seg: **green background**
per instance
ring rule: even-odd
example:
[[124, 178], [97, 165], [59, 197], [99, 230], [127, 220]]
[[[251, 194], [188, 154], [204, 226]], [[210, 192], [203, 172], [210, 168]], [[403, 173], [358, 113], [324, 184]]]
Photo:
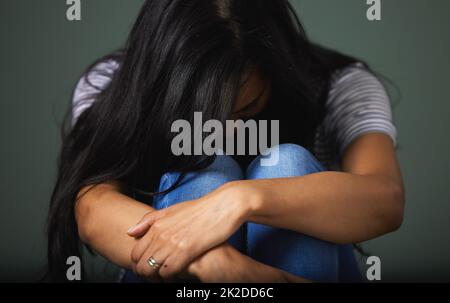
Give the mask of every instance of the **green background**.
[[[398, 132], [399, 154], [407, 191], [407, 204], [404, 224], [400, 230], [364, 244], [365, 248], [382, 259], [382, 281], [450, 281], [450, 234], [449, 133], [450, 103], [448, 91], [449, 86], [450, 50], [450, 0], [399, 0], [382, 2], [382, 21], [370, 22], [366, 19], [366, 0], [292, 0], [312, 40], [366, 60], [375, 70], [393, 81], [401, 93], [390, 88]], [[55, 179], [55, 165], [60, 142], [59, 127], [70, 100], [73, 87], [87, 65], [99, 57], [121, 46], [143, 0], [82, 0], [82, 22], [70, 22], [66, 20], [66, 5], [64, 0], [0, 0], [0, 107], [0, 129], [1, 139], [0, 162], [0, 281], [35, 281], [45, 263], [45, 245], [44, 226], [49, 198]], [[90, 258], [89, 266], [97, 280], [112, 280], [116, 269], [99, 259]]]

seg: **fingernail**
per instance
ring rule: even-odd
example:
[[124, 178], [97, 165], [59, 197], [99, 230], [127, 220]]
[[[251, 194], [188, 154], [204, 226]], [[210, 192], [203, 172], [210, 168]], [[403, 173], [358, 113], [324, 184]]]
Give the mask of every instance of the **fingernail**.
[[127, 232], [127, 233], [131, 233], [136, 229], [137, 225], [130, 227]]

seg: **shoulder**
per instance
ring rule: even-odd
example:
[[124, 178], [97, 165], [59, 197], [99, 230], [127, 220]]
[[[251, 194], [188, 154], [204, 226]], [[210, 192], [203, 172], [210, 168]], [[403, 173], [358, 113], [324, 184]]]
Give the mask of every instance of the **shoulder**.
[[76, 120], [83, 111], [92, 105], [95, 100], [97, 95], [107, 87], [111, 80], [115, 71], [119, 68], [119, 63], [116, 59], [110, 58], [106, 58], [98, 61], [85, 71], [78, 81], [73, 92], [72, 99], [72, 112], [73, 120]]
[[73, 95], [74, 102], [81, 99], [85, 98], [88, 94], [102, 90], [110, 81], [115, 71], [118, 67], [118, 62], [113, 59], [106, 59], [96, 63], [83, 74], [78, 81], [74, 91], [74, 97]]
[[326, 103], [326, 107], [329, 114], [338, 114], [344, 109], [349, 109], [349, 107], [367, 110], [374, 107], [377, 104], [384, 107], [387, 115], [391, 115], [390, 108], [391, 106], [389, 97], [384, 85], [375, 74], [371, 71], [362, 63], [355, 63], [337, 71], [332, 75], [331, 80], [330, 89]]
[[326, 103], [326, 109], [327, 113], [324, 121], [324, 125], [329, 135], [334, 137], [340, 151], [342, 151], [349, 143], [362, 134], [372, 132], [381, 132], [390, 136], [396, 142], [396, 130], [393, 121], [391, 105], [390, 99], [383, 84], [377, 76], [363, 64], [358, 62], [337, 71], [332, 75], [329, 94]]
[[362, 63], [356, 62], [344, 68], [338, 70], [334, 72], [331, 78], [331, 83], [329, 96], [328, 101], [333, 100], [333, 96], [334, 97], [339, 93], [350, 90], [354, 92], [359, 91], [371, 90], [373, 92], [377, 91], [384, 94], [387, 98], [387, 94], [383, 84], [375, 74], [371, 71]]

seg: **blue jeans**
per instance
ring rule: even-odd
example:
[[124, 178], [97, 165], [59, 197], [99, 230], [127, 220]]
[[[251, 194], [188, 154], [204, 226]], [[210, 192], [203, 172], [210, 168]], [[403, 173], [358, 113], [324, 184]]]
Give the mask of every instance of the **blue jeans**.
[[[337, 245], [289, 230], [281, 229], [265, 225], [248, 222], [241, 226], [227, 241], [239, 251], [260, 262], [310, 280], [320, 282], [357, 282], [361, 280], [357, 263], [353, 252], [352, 245]], [[302, 176], [323, 171], [324, 169], [320, 162], [304, 148], [293, 144], [283, 144], [272, 150], [272, 153], [278, 152], [278, 163], [273, 166], [261, 166], [261, 156], [252, 161], [244, 174], [235, 160], [228, 156], [224, 155], [217, 156], [214, 162], [208, 167], [200, 171], [186, 174], [177, 188], [166, 194], [155, 197], [153, 206], [157, 209], [162, 209], [181, 202], [199, 198], [230, 181], [246, 179], [260, 179]], [[171, 187], [181, 174], [170, 172], [162, 176], [159, 190], [163, 191]], [[123, 282], [144, 282], [128, 270], [124, 275]], [[275, 200], [273, 207], [277, 207]]]

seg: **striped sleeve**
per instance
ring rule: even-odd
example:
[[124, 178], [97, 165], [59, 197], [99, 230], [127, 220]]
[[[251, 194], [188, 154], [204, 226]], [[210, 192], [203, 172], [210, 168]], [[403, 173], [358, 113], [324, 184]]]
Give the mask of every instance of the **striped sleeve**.
[[74, 125], [78, 118], [85, 110], [91, 106], [96, 99], [96, 95], [106, 88], [110, 82], [113, 74], [118, 66], [117, 62], [113, 60], [106, 60], [108, 61], [103, 61], [97, 64], [80, 78], [73, 93], [72, 102], [72, 125]]
[[347, 146], [360, 136], [369, 133], [382, 133], [388, 135], [396, 146], [397, 131], [393, 121], [390, 99], [383, 85], [378, 78], [365, 68], [362, 64], [358, 63], [342, 70], [336, 73], [332, 79], [332, 83], [326, 105], [326, 109], [327, 113], [324, 122], [324, 130], [336, 145], [337, 151], [341, 155]]

